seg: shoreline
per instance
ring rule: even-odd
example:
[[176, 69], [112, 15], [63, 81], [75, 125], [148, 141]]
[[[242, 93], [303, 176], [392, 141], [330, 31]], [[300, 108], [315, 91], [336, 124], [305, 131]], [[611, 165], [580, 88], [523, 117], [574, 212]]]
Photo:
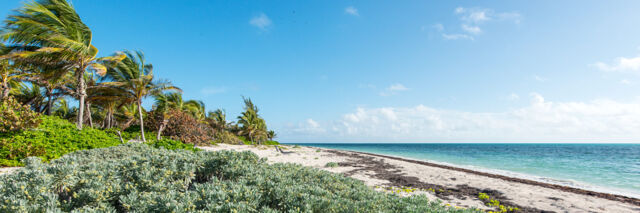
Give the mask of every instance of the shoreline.
[[[603, 192], [564, 185], [552, 183], [548, 183], [524, 178], [511, 176], [466, 168], [456, 165], [451, 164], [449, 165], [435, 162], [426, 160], [421, 160], [397, 156], [372, 153], [349, 150], [332, 149], [335, 150], [344, 151], [380, 157], [397, 160], [428, 166], [435, 167], [457, 171], [489, 177], [496, 178], [508, 181], [538, 186], [565, 191], [568, 192], [592, 196], [608, 199], [614, 201], [619, 201], [640, 206], [640, 198], [621, 194]], [[318, 147], [308, 146], [315, 148], [321, 148], [323, 147]]]
[[[392, 152], [374, 152], [375, 150], [364, 149], [364, 151], [360, 151], [354, 147], [344, 146], [330, 146], [333, 145], [339, 145], [342, 143], [287, 143], [284, 145], [293, 145], [313, 147], [317, 148], [334, 149], [345, 151], [356, 152], [363, 154], [367, 154], [396, 159], [401, 159], [418, 162], [424, 162], [435, 165], [442, 168], [450, 167], [456, 169], [462, 169], [466, 171], [472, 171], [472, 173], [487, 174], [490, 176], [499, 176], [516, 179], [522, 179], [522, 183], [527, 181], [531, 181], [541, 185], [547, 184], [554, 185], [554, 187], [566, 187], [579, 190], [586, 191], [590, 193], [609, 194], [615, 196], [640, 200], [640, 191], [613, 185], [607, 185], [597, 182], [590, 182], [586, 180], [581, 180], [580, 177], [573, 177], [577, 179], [556, 177], [550, 175], [540, 175], [533, 173], [529, 173], [522, 171], [514, 171], [506, 169], [493, 168], [489, 166], [481, 164], [474, 164], [470, 162], [460, 163], [454, 163], [444, 160], [435, 160], [428, 158], [422, 158], [413, 153], [412, 157], [403, 156], [404, 153]], [[475, 144], [477, 143], [398, 143], [401, 144]], [[627, 145], [636, 143], [617, 143], [613, 144], [595, 143], [587, 143], [585, 144], [604, 145]], [[510, 145], [517, 144], [548, 144], [546, 143], [492, 143], [485, 144], [506, 144]], [[345, 143], [348, 145], [359, 145], [368, 143]], [[370, 143], [374, 145], [381, 144], [389, 144], [398, 145], [394, 143]], [[573, 143], [556, 143], [559, 144], [575, 144]]]
[[[280, 146], [281, 150], [276, 150], [275, 146], [259, 145], [261, 146], [245, 145], [216, 144], [216, 145], [197, 147], [205, 151], [218, 151], [223, 150], [240, 151], [250, 151], [262, 158], [266, 159], [268, 164], [279, 163], [292, 163], [340, 174], [359, 180], [378, 191], [395, 194], [402, 196], [423, 195], [432, 200], [439, 200], [445, 205], [460, 208], [475, 208], [488, 211], [494, 211], [499, 210], [497, 205], [491, 205], [489, 201], [498, 201], [500, 206], [518, 208], [518, 212], [640, 212], [640, 199], [625, 196], [592, 191], [525, 179], [512, 177], [430, 162], [394, 156], [363, 152], [324, 148], [320, 147], [285, 145]], [[16, 171], [16, 167], [0, 168], [0, 175], [9, 174]], [[491, 198], [484, 199], [479, 196], [483, 193]]]
[[[430, 199], [439, 200], [447, 205], [464, 208], [474, 208], [491, 211], [498, 210], [496, 206], [490, 206], [488, 200], [479, 199], [480, 192], [489, 195], [490, 199], [498, 201], [506, 207], [517, 207], [522, 212], [640, 212], [640, 199], [580, 189], [494, 174], [462, 168], [422, 161], [378, 154], [299, 145], [281, 145], [282, 152], [277, 152], [273, 146], [254, 146], [219, 144], [214, 146], [197, 147], [209, 151], [227, 150], [242, 151], [251, 151], [261, 157], [266, 158], [268, 163], [293, 163], [341, 174], [359, 180], [379, 191], [397, 194], [401, 196], [424, 195]], [[330, 162], [334, 163], [338, 166], [326, 166]]]

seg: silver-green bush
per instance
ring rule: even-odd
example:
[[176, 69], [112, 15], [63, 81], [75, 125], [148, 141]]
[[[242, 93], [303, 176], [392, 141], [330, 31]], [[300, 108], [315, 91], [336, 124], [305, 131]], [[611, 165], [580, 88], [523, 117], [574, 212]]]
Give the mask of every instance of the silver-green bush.
[[155, 149], [143, 144], [123, 144], [115, 147], [80, 151], [69, 154], [45, 164], [36, 158], [27, 158], [26, 167], [12, 174], [0, 176], [0, 212], [271, 212], [462, 212], [471, 210], [458, 210], [445, 207], [435, 202], [429, 202], [424, 196], [400, 197], [394, 195], [376, 192], [357, 180], [315, 169], [292, 164], [267, 164], [253, 153], [225, 151], [215, 152], [195, 152], [180, 150]]

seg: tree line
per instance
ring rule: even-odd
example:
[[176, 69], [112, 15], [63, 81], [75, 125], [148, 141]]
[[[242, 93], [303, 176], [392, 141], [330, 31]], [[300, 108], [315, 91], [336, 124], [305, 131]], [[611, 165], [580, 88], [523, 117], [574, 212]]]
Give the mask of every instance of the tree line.
[[[200, 128], [197, 134], [206, 134], [203, 140], [223, 138], [230, 135], [241, 136], [252, 142], [260, 143], [273, 139], [276, 135], [274, 131], [268, 130], [265, 120], [258, 114], [258, 107], [248, 98], [243, 98], [245, 105], [244, 111], [237, 118], [237, 122], [227, 122], [225, 110], [219, 109], [207, 113], [203, 102], [195, 100], [183, 100], [181, 89], [167, 80], [154, 77], [153, 65], [146, 60], [144, 52], [126, 50], [103, 57], [98, 57], [98, 48], [93, 45], [92, 31], [81, 19], [71, 3], [66, 0], [40, 0], [25, 3], [6, 18], [0, 32], [0, 98], [4, 102], [9, 99], [14, 99], [35, 111], [47, 115], [52, 115], [75, 121], [77, 128], [81, 129], [88, 125], [93, 128], [111, 129], [116, 128], [123, 130], [135, 125], [139, 126], [142, 141], [146, 141], [145, 128], [155, 130], [157, 139], [161, 138], [168, 129], [175, 134], [193, 130], [192, 127]], [[151, 110], [143, 109], [143, 101], [151, 96], [155, 101]], [[174, 130], [176, 125], [183, 125], [185, 120], [194, 122], [182, 130]], [[68, 101], [72, 99], [77, 100], [77, 106], [70, 107]]]

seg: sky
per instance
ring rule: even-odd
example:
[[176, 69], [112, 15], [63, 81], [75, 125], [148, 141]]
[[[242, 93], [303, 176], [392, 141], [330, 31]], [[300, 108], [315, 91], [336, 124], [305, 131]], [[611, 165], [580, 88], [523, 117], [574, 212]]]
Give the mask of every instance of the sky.
[[[93, 42], [102, 57], [123, 50], [142, 50], [153, 65], [155, 76], [169, 80], [183, 90], [185, 99], [203, 100], [208, 110], [225, 109], [231, 122], [242, 110], [242, 96], [249, 97], [257, 104], [270, 129], [275, 129], [281, 142], [602, 142], [640, 143], [640, 12], [640, 1], [356, 1], [263, 1], [73, 0], [73, 4], [83, 20], [94, 32]], [[24, 1], [2, 0], [0, 16], [5, 17]], [[146, 100], [145, 106], [150, 107], [153, 100]]]

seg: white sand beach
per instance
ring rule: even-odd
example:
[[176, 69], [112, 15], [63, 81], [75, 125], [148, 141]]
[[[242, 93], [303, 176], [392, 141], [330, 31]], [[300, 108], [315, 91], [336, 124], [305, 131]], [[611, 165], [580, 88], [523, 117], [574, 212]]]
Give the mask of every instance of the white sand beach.
[[[477, 196], [477, 189], [486, 192], [502, 202], [506, 206], [510, 204], [520, 206], [526, 212], [536, 211], [571, 212], [640, 212], [640, 207], [637, 203], [613, 200], [592, 195], [576, 193], [564, 190], [523, 183], [485, 176], [451, 169], [441, 168], [385, 157], [353, 152], [301, 146], [282, 146], [285, 153], [280, 153], [272, 146], [254, 146], [219, 144], [221, 145], [200, 148], [210, 151], [222, 150], [251, 151], [262, 157], [267, 158], [269, 163], [295, 163], [337, 173], [342, 173], [353, 178], [361, 180], [366, 184], [382, 191], [390, 185], [400, 186], [404, 185], [423, 186], [424, 188], [410, 192], [401, 191], [400, 194], [407, 195], [419, 193], [426, 194], [429, 198], [441, 200], [450, 205], [466, 208], [495, 209], [484, 204]], [[336, 167], [325, 167], [328, 162], [334, 162], [340, 165]]]

